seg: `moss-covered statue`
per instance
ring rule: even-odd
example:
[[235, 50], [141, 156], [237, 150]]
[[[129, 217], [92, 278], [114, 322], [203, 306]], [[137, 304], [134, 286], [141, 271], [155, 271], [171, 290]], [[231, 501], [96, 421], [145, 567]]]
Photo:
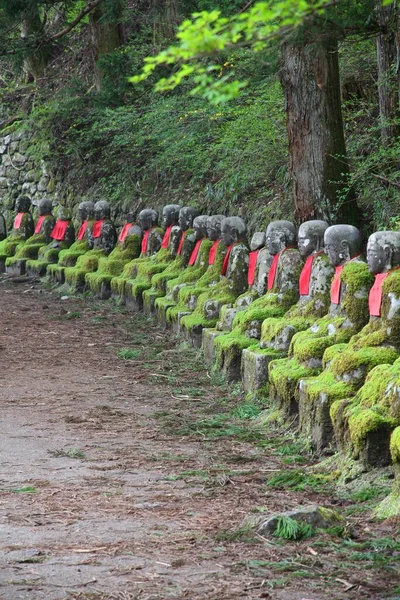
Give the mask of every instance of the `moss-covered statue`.
[[112, 295], [120, 304], [126, 304], [126, 287], [128, 283], [128, 309], [135, 311], [142, 309], [142, 292], [152, 286], [150, 282], [152, 274], [162, 271], [175, 254], [177, 233], [176, 232], [180, 207], [176, 205], [167, 205], [163, 207], [161, 220], [162, 230], [158, 226], [158, 213], [152, 209], [144, 209], [139, 214], [139, 223], [144, 233], [140, 256], [132, 260], [125, 265], [121, 274], [111, 280], [111, 289]]
[[198, 296], [196, 307], [192, 314], [182, 317], [181, 326], [186, 336], [195, 347], [201, 347], [202, 331], [205, 327], [215, 327], [220, 313], [221, 307], [226, 304], [232, 305], [240, 294], [247, 289], [247, 278], [249, 259], [249, 249], [247, 243], [246, 225], [240, 217], [228, 217], [222, 220], [221, 230], [222, 240], [226, 250], [221, 269], [221, 275], [217, 284], [210, 286]]
[[195, 244], [186, 268], [177, 278], [171, 279], [167, 282], [167, 292], [165, 296], [157, 298], [155, 302], [155, 308], [159, 324], [165, 326], [172, 321], [167, 314], [168, 310], [177, 304], [179, 291], [183, 288], [197, 281], [206, 272], [208, 265], [208, 256], [213, 243], [207, 236], [207, 215], [200, 215], [195, 218], [193, 222], [193, 227], [195, 240]]
[[57, 263], [58, 257], [62, 250], [70, 248], [75, 239], [75, 231], [70, 212], [67, 208], [60, 206], [57, 213], [57, 220], [50, 236], [52, 240], [49, 244], [40, 248], [38, 255], [38, 259], [31, 259], [26, 262], [26, 271], [28, 275], [40, 277], [45, 276], [48, 265], [53, 263]]
[[[400, 424], [400, 409], [399, 398], [393, 400], [390, 390], [386, 389], [388, 384], [387, 373], [393, 373], [398, 377], [398, 369], [391, 371], [388, 367], [373, 370], [365, 383], [366, 375], [379, 364], [391, 364], [399, 357], [400, 349], [400, 232], [380, 231], [370, 236], [367, 248], [367, 259], [370, 270], [376, 278], [369, 294], [369, 305], [370, 321], [359, 333], [353, 336], [348, 344], [331, 348], [329, 355], [325, 357], [326, 370], [320, 377], [307, 379], [300, 385], [300, 402], [308, 402], [312, 408], [312, 416], [320, 422], [322, 413], [326, 421], [324, 429], [315, 426], [316, 448], [323, 448], [331, 441], [333, 425], [336, 440], [342, 451], [349, 451], [354, 458], [360, 458], [364, 464], [376, 466], [389, 463], [389, 434], [395, 425]], [[319, 407], [323, 398], [324, 408]], [[330, 417], [324, 413], [330, 409]]]
[[125, 265], [131, 260], [136, 258], [140, 255], [142, 240], [142, 227], [136, 222], [133, 214], [128, 214], [125, 222], [119, 234], [117, 245], [112, 251], [109, 256], [100, 257], [97, 271], [87, 273], [85, 277], [86, 286], [99, 298], [105, 300], [111, 298], [111, 282], [114, 277], [121, 275]]
[[362, 242], [360, 233], [355, 227], [348, 225], [336, 225], [328, 228], [324, 236], [325, 250], [336, 271], [331, 285], [330, 298], [331, 302], [329, 313], [314, 323], [310, 328], [296, 333], [292, 338], [287, 358], [272, 361], [269, 365], [269, 393], [271, 400], [275, 400], [284, 413], [298, 414], [298, 387], [301, 379], [319, 374], [322, 369], [324, 352], [333, 345], [348, 342], [353, 335], [361, 330], [368, 320], [368, 295], [373, 279], [362, 254]]
[[205, 366], [211, 366], [215, 360], [215, 349], [214, 344], [215, 338], [223, 334], [232, 330], [233, 322], [234, 318], [238, 312], [244, 310], [256, 299], [265, 292], [266, 284], [266, 278], [273, 259], [265, 245], [266, 241], [266, 236], [265, 232], [255, 232], [252, 237], [250, 244], [249, 262], [247, 276], [248, 289], [238, 297], [233, 305], [229, 304], [222, 306], [220, 313], [219, 319], [215, 328], [204, 328], [202, 332], [202, 344]]
[[67, 249], [61, 250], [58, 256], [58, 264], [49, 264], [46, 272], [51, 281], [56, 284], [63, 284], [65, 280], [65, 267], [74, 267], [78, 259], [90, 249], [89, 242], [89, 233], [93, 227], [94, 219], [94, 203], [90, 201], [84, 201], [79, 204], [78, 211], [80, 226], [76, 237], [76, 241]]
[[190, 314], [195, 309], [197, 302], [197, 298], [211, 286], [215, 285], [219, 281], [224, 258], [226, 251], [226, 246], [222, 243], [221, 234], [221, 225], [225, 215], [213, 215], [208, 217], [206, 223], [207, 237], [212, 243], [209, 252], [207, 262], [207, 267], [203, 275], [191, 283], [187, 283], [184, 287], [179, 288], [177, 296], [177, 304], [169, 308], [167, 312], [167, 320], [171, 325], [174, 332], [179, 334], [180, 328], [180, 321], [182, 317]]
[[74, 267], [67, 267], [64, 272], [65, 276], [65, 282], [72, 291], [83, 291], [85, 288], [85, 278], [86, 274], [97, 270], [99, 259], [110, 254], [115, 245], [117, 237], [114, 225], [110, 218], [110, 206], [104, 199], [95, 203], [94, 210], [94, 216], [95, 220], [92, 227], [87, 229], [88, 244], [91, 249], [83, 255], [79, 257]]
[[0, 213], [0, 242], [6, 239], [7, 237], [7, 232], [6, 221], [3, 215], [3, 214]]
[[298, 282], [302, 266], [302, 260], [298, 249], [294, 247], [296, 240], [296, 230], [293, 224], [287, 221], [276, 221], [269, 224], [266, 231], [266, 242], [270, 254], [274, 257], [268, 274], [266, 294], [253, 301], [245, 310], [238, 312], [234, 318], [231, 332], [216, 337], [214, 343], [216, 368], [221, 370], [226, 377], [231, 380], [238, 380], [241, 376], [241, 357], [243, 349], [253, 345], [255, 340], [260, 338], [262, 321], [269, 317], [281, 317], [299, 298]]
[[0, 242], [0, 273], [5, 272], [5, 263], [8, 257], [10, 257], [14, 255], [18, 246], [26, 242], [34, 233], [34, 222], [30, 210], [31, 202], [28, 196], [21, 196], [16, 200], [15, 209], [17, 213], [13, 224], [13, 228], [7, 238]]
[[178, 222], [180, 238], [175, 257], [166, 267], [165, 269], [157, 273], [151, 277], [151, 287], [146, 289], [143, 293], [143, 306], [146, 314], [150, 314], [154, 311], [156, 298], [165, 296], [167, 282], [179, 276], [188, 263], [195, 245], [195, 236], [192, 227], [194, 218], [198, 216], [198, 210], [192, 207], [184, 207], [180, 209]]
[[17, 248], [15, 255], [6, 259], [6, 272], [11, 275], [23, 275], [26, 271], [26, 262], [30, 259], [37, 259], [40, 248], [48, 244], [51, 240], [51, 234], [55, 225], [55, 219], [52, 213], [53, 207], [51, 200], [43, 199], [39, 202], [38, 209], [38, 219], [35, 226], [34, 233], [31, 237], [27, 239], [25, 243]]
[[301, 224], [298, 233], [298, 248], [301, 256], [305, 263], [300, 275], [298, 283], [300, 297], [297, 303], [285, 313], [284, 317], [269, 317], [263, 321], [261, 329], [261, 336], [259, 345], [249, 347], [243, 350], [241, 367], [243, 384], [246, 392], [252, 392], [265, 387], [268, 382], [268, 365], [272, 360], [287, 356], [291, 340], [295, 333], [306, 329], [328, 312], [330, 303], [330, 288], [334, 269], [324, 251], [324, 234], [329, 225], [325, 221], [314, 220]]

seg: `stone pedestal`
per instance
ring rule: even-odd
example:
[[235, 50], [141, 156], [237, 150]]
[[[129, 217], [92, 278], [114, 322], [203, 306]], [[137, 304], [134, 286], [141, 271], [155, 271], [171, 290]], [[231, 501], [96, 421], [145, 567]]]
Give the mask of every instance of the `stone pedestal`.
[[136, 298], [130, 295], [129, 295], [125, 297], [125, 305], [126, 309], [130, 312], [139, 312], [143, 310], [143, 302], [141, 297]]
[[1, 258], [0, 259], [0, 273], [5, 273], [6, 271], [5, 263], [5, 259]]
[[111, 285], [109, 281], [103, 281], [100, 286], [100, 290], [96, 295], [97, 298], [101, 300], [107, 300], [111, 298]]
[[27, 266], [26, 271], [26, 272], [28, 276], [37, 277], [41, 277], [45, 276], [48, 264], [49, 263], [43, 263], [32, 266]]
[[270, 362], [279, 357], [272, 351], [266, 353], [259, 350], [253, 350], [248, 348], [243, 350], [242, 355], [241, 369], [243, 386], [245, 392], [254, 392], [265, 387], [268, 382], [268, 366]]
[[333, 425], [330, 416], [330, 403], [327, 394], [323, 392], [319, 393], [318, 397], [311, 402], [308, 396], [306, 385], [308, 380], [301, 380], [299, 384], [299, 415], [300, 419], [299, 424], [301, 433], [310, 439], [313, 450], [319, 455], [325, 453], [329, 453], [334, 445], [334, 434]]
[[26, 271], [26, 265], [27, 259], [20, 259], [15, 261], [12, 265], [6, 267], [6, 272], [8, 275], [15, 276], [20, 276], [25, 275]]
[[178, 313], [176, 319], [172, 321], [172, 330], [174, 334], [181, 334], [182, 332], [181, 324], [180, 322], [181, 318], [187, 315], [191, 314], [191, 312], [189, 311], [182, 311]]
[[150, 290], [146, 290], [146, 292], [143, 296], [143, 310], [145, 315], [150, 316], [154, 315], [155, 309], [155, 301], [158, 296], [159, 298], [159, 294], [155, 292], [150, 292]]
[[222, 334], [223, 332], [210, 328], [206, 328], [202, 330], [202, 346], [204, 358], [204, 362], [207, 367], [211, 367], [214, 362], [215, 358], [215, 353], [214, 342], [215, 338]]
[[203, 326], [201, 325], [196, 325], [189, 330], [185, 330], [186, 332], [187, 338], [188, 340], [195, 348], [200, 349], [202, 346], [202, 336]]

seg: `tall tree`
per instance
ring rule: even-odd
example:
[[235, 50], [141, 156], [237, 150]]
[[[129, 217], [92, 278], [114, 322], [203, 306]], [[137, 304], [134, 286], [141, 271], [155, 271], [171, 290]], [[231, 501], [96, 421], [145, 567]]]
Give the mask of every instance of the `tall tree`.
[[107, 0], [99, 4], [90, 12], [90, 29], [94, 59], [94, 68], [96, 76], [96, 85], [98, 90], [100, 90], [106, 73], [104, 66], [106, 57], [120, 46], [123, 42], [123, 32], [121, 23], [122, 3], [120, 0]]

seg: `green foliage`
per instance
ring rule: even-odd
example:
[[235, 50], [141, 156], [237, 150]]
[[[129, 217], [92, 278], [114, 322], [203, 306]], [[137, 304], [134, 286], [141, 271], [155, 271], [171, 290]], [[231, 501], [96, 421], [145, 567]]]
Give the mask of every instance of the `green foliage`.
[[318, 492], [327, 491], [331, 478], [330, 476], [319, 474], [313, 474], [298, 470], [289, 470], [287, 471], [282, 471], [278, 474], [270, 478], [267, 483], [267, 486], [276, 489], [290, 489], [294, 491], [312, 490]]
[[140, 350], [136, 350], [128, 348], [122, 348], [117, 353], [119, 358], [126, 360], [130, 360], [135, 359], [139, 356], [140, 356], [141, 352]]
[[297, 521], [290, 517], [284, 515], [278, 516], [276, 528], [274, 532], [274, 536], [280, 538], [288, 540], [299, 540], [311, 537], [314, 533], [311, 525], [307, 523], [301, 521]]

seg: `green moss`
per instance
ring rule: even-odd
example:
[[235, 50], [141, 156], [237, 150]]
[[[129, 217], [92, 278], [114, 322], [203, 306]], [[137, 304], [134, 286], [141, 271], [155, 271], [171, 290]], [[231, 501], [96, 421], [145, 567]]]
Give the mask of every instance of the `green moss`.
[[297, 331], [302, 331], [308, 328], [312, 323], [312, 319], [304, 317], [290, 317], [287, 312], [284, 317], [268, 317], [263, 320], [261, 331], [261, 343], [264, 344], [273, 343], [274, 341], [283, 331], [288, 326], [292, 327]]
[[228, 366], [230, 364], [241, 354], [242, 350], [249, 347], [255, 341], [236, 330], [233, 330], [232, 332], [220, 335], [214, 339], [214, 344], [216, 359], [216, 367], [220, 368], [224, 365]]
[[398, 353], [390, 348], [379, 346], [381, 347], [369, 348], [362, 348], [356, 351], [350, 348], [348, 348], [342, 352], [338, 353], [333, 359], [330, 369], [331, 369], [336, 378], [341, 378], [346, 374], [358, 369], [363, 368], [363, 370], [368, 372], [374, 367], [382, 363], [392, 364], [398, 357]]
[[66, 283], [74, 289], [82, 288], [85, 284], [85, 277], [88, 272], [94, 271], [97, 269], [99, 260], [104, 254], [102, 250], [91, 250], [78, 258], [76, 265], [73, 267], [69, 267], [65, 268], [65, 277]]
[[354, 412], [348, 419], [348, 424], [351, 440], [355, 448], [359, 450], [362, 446], [368, 434], [380, 430], [382, 431], [382, 435], [388, 435], [391, 430], [396, 426], [396, 421], [390, 417], [384, 415], [380, 413], [377, 407], [374, 409], [360, 409]]
[[102, 256], [99, 260], [97, 271], [88, 273], [85, 278], [86, 283], [94, 293], [98, 293], [101, 289], [103, 285], [111, 284], [113, 278], [120, 276], [128, 262], [140, 253], [140, 246], [141, 238], [135, 234], [127, 237], [123, 245], [119, 243], [113, 250], [108, 257]]
[[294, 358], [291, 359], [285, 358], [283, 359], [275, 360], [270, 363], [268, 369], [270, 382], [274, 387], [279, 397], [283, 399], [284, 402], [290, 404], [291, 399], [298, 397], [297, 387], [300, 380], [309, 377], [319, 374], [319, 369], [313, 368], [309, 368], [300, 363]]
[[400, 465], [400, 426], [394, 430], [391, 436], [390, 445], [390, 450], [392, 459], [394, 463], [399, 463]]
[[316, 377], [308, 377], [305, 382], [305, 386], [307, 401], [314, 404], [323, 394], [325, 403], [329, 406], [336, 400], [348, 397], [352, 392], [352, 387], [350, 383], [336, 381], [331, 371], [328, 370], [323, 372]]

